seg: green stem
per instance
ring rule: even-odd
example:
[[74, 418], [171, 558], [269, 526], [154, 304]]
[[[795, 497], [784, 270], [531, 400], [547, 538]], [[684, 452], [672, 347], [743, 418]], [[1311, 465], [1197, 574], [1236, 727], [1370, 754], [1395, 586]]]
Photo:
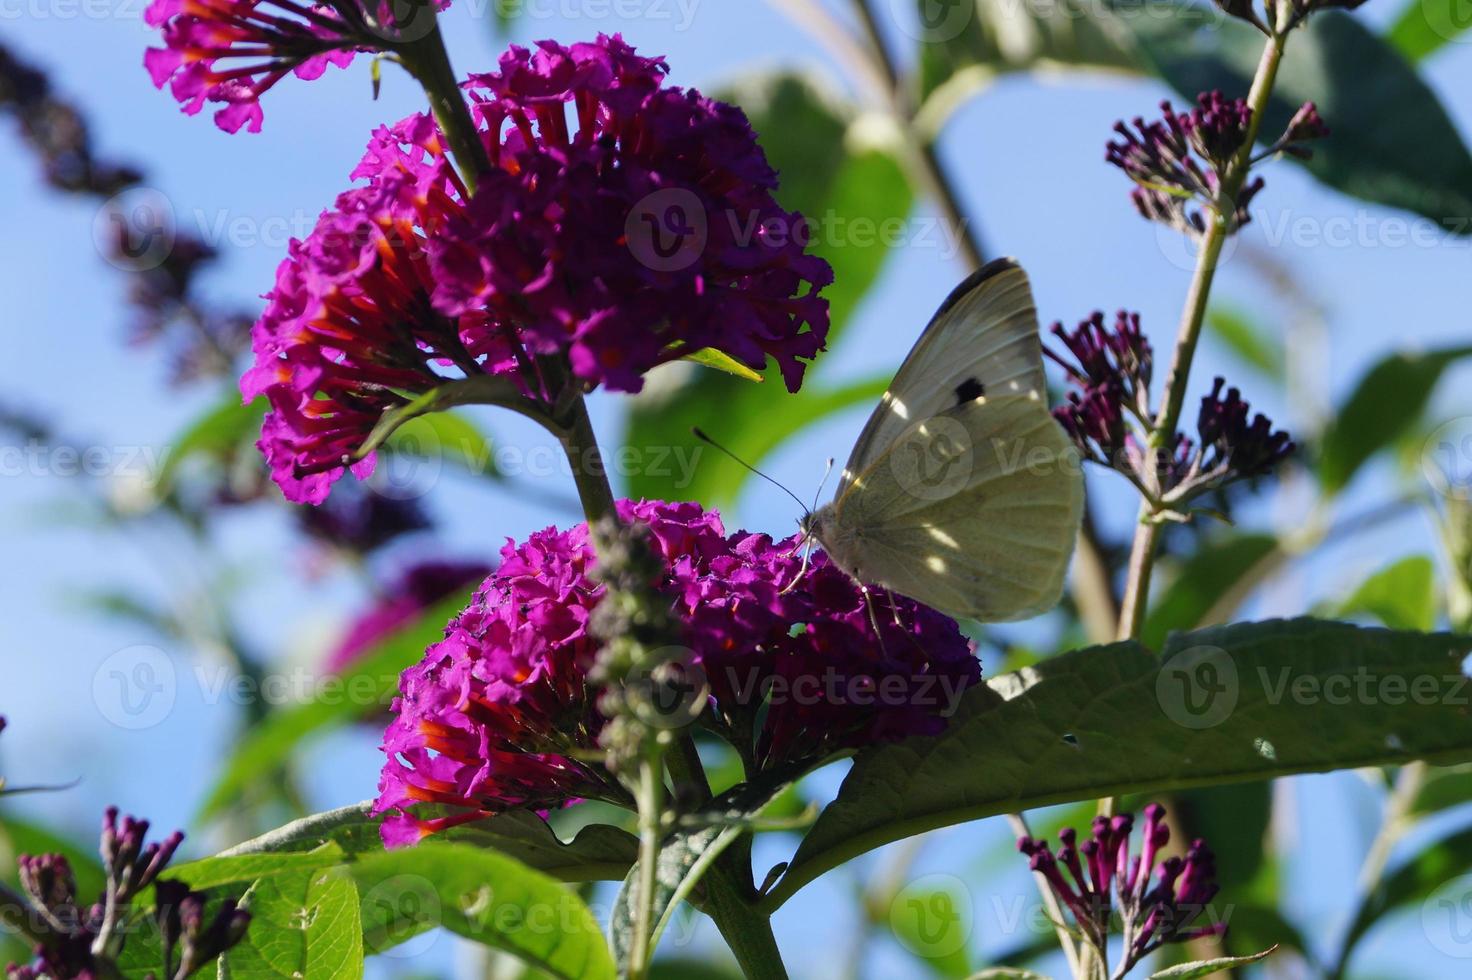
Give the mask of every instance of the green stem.
[[750, 837], [731, 846], [706, 876], [706, 910], [724, 938], [748, 980], [787, 980], [788, 975], [772, 930], [769, 915], [757, 909], [755, 902], [756, 895], [750, 872]]
[[490, 169], [490, 161], [479, 133], [460, 93], [459, 85], [440, 32], [434, 5], [426, 2], [414, 11], [413, 18], [429, 17], [430, 28], [423, 37], [397, 45], [396, 51], [402, 62], [424, 89], [434, 116], [449, 143], [467, 190], [473, 194], [480, 174]]
[[664, 791], [662, 752], [657, 739], [650, 739], [640, 766], [637, 800], [639, 827], [639, 850], [635, 916], [628, 966], [628, 980], [642, 980], [646, 975], [653, 953], [651, 941], [656, 919], [654, 907], [657, 887], [658, 863], [662, 832], [660, 817], [663, 811]]
[[[1252, 153], [1283, 54], [1285, 35], [1274, 32], [1265, 44], [1248, 97], [1251, 115], [1243, 144], [1222, 176], [1220, 190], [1204, 234], [1188, 291], [1160, 410], [1154, 422], [1150, 448], [1168, 451], [1173, 445], [1219, 259], [1227, 238], [1234, 230], [1232, 222], [1238, 196], [1251, 169]], [[1132, 544], [1126, 590], [1118, 631], [1119, 639], [1137, 639], [1143, 626], [1148, 600], [1149, 586], [1161, 529], [1149, 505], [1143, 506]]]
[[[616, 516], [615, 500], [584, 398], [578, 394], [572, 401], [565, 418], [558, 420], [559, 429], [558, 436], [570, 465], [583, 510], [591, 528], [604, 518]], [[595, 540], [595, 548], [600, 543]]]

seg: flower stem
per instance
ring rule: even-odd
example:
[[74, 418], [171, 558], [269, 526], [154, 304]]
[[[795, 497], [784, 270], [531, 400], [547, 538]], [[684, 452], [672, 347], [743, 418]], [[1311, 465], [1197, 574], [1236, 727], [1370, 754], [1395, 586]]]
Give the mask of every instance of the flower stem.
[[637, 804], [639, 827], [639, 850], [635, 916], [633, 922], [633, 933], [627, 967], [629, 980], [642, 980], [646, 975], [653, 952], [651, 940], [656, 918], [654, 906], [657, 886], [659, 853], [662, 833], [660, 817], [663, 810], [664, 789], [662, 752], [657, 737], [649, 740], [645, 747], [645, 756], [640, 764]]
[[[1226, 239], [1232, 232], [1237, 198], [1251, 170], [1252, 153], [1284, 51], [1285, 32], [1270, 33], [1256, 70], [1248, 98], [1251, 114], [1243, 143], [1223, 176], [1211, 219], [1200, 241], [1200, 249], [1188, 291], [1160, 410], [1153, 426], [1151, 449], [1168, 452], [1174, 443], [1191, 371], [1219, 261]], [[1143, 505], [1131, 548], [1126, 589], [1117, 634], [1119, 639], [1138, 639], [1143, 626], [1160, 528], [1155, 510], [1148, 503]]]
[[750, 837], [732, 845], [706, 876], [706, 909], [734, 955], [744, 975], [751, 980], [787, 980], [788, 975], [772, 930], [769, 916], [755, 907], [755, 892], [750, 873]]
[[413, 18], [427, 18], [431, 28], [422, 37], [396, 45], [395, 50], [402, 62], [424, 89], [434, 116], [449, 143], [467, 190], [474, 193], [479, 175], [490, 168], [490, 161], [477, 129], [461, 96], [459, 86], [440, 32], [434, 4], [426, 1], [411, 14]]

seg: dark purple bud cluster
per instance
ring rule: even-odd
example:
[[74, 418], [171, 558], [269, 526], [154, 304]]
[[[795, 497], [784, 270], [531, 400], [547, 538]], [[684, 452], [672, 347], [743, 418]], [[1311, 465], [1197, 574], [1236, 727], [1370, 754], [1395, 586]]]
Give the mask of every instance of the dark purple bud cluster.
[[1073, 390], [1053, 413], [1086, 460], [1120, 471], [1150, 500], [1175, 506], [1228, 482], [1265, 475], [1294, 450], [1293, 441], [1261, 414], [1249, 418], [1249, 407], [1235, 387], [1222, 394], [1225, 383], [1221, 378], [1202, 402], [1195, 440], [1179, 433], [1159, 434], [1149, 391], [1153, 365], [1153, 349], [1142, 333], [1138, 314], [1120, 311], [1110, 327], [1098, 311], [1071, 331], [1056, 323], [1051, 330], [1066, 350], [1067, 356], [1045, 347], [1046, 355], [1062, 367]]
[[[1265, 184], [1260, 176], [1247, 181], [1236, 169], [1250, 167], [1257, 159], [1244, 154], [1253, 132], [1253, 113], [1245, 99], [1226, 99], [1219, 90], [1199, 94], [1196, 106], [1186, 113], [1176, 113], [1168, 100], [1161, 103], [1163, 118], [1148, 122], [1139, 116], [1132, 121], [1133, 129], [1121, 121], [1114, 126], [1120, 139], [1106, 144], [1106, 160], [1124, 171], [1137, 185], [1131, 197], [1141, 216], [1193, 234], [1203, 234], [1213, 214], [1226, 216], [1231, 232], [1250, 221], [1249, 204]], [[1295, 115], [1283, 135], [1267, 153], [1283, 151], [1303, 158], [1311, 154], [1305, 143], [1328, 135], [1313, 103], [1306, 103]], [[1230, 173], [1240, 184], [1232, 200], [1223, 200]]]
[[229, 900], [211, 914], [206, 914], [206, 896], [178, 882], [159, 879], [184, 837], [178, 831], [159, 842], [147, 843], [148, 821], [120, 815], [116, 808], [109, 808], [104, 817], [100, 849], [106, 881], [104, 893], [92, 906], [79, 905], [74, 871], [61, 854], [23, 855], [18, 860], [22, 896], [5, 893], [7, 913], [27, 921], [26, 933], [36, 939], [35, 958], [30, 964], [11, 964], [6, 971], [7, 980], [84, 980], [117, 974], [116, 960], [123, 947], [133, 914], [130, 905], [148, 886], [154, 886], [164, 959], [162, 972], [154, 975], [169, 980], [184, 980], [242, 939], [251, 917]]
[[1165, 944], [1223, 934], [1225, 922], [1195, 925], [1217, 892], [1214, 856], [1203, 840], [1194, 841], [1183, 856], [1157, 860], [1170, 838], [1163, 807], [1154, 803], [1145, 808], [1145, 824], [1139, 854], [1132, 857], [1129, 841], [1135, 823], [1132, 814], [1095, 818], [1090, 839], [1080, 844], [1073, 828], [1059, 832], [1060, 848], [1055, 856], [1048, 843], [1027, 837], [1019, 838], [1018, 849], [1030, 858], [1031, 869], [1043, 877], [1063, 908], [1072, 915], [1083, 938], [1104, 957], [1110, 937], [1117, 929], [1125, 956], [1111, 976], [1122, 977], [1145, 957]]
[[1114, 128], [1121, 138], [1106, 145], [1106, 160], [1124, 171], [1138, 185], [1131, 196], [1142, 216], [1192, 233], [1204, 233], [1208, 222], [1201, 206], [1230, 213], [1233, 229], [1248, 222], [1247, 206], [1263, 185], [1260, 178], [1243, 187], [1232, 202], [1218, 201], [1223, 180], [1249, 135], [1252, 113], [1244, 99], [1228, 100], [1218, 90], [1198, 95], [1198, 105], [1187, 113], [1176, 113], [1168, 100], [1161, 103], [1162, 119], [1148, 122], [1139, 116], [1133, 120], [1133, 131], [1121, 121]]
[[250, 913], [239, 908], [236, 899], [226, 898], [212, 915], [208, 913], [206, 896], [177, 881], [159, 881], [156, 887], [156, 916], [165, 952], [164, 977], [186, 978], [216, 959], [243, 938], [250, 922]]
[[1313, 141], [1327, 137], [1330, 133], [1330, 129], [1321, 118], [1314, 102], [1306, 102], [1297, 111], [1290, 121], [1277, 146], [1282, 151], [1301, 159], [1308, 159], [1312, 157], [1312, 150], [1307, 144]]
[[1208, 475], [1213, 482], [1227, 482], [1266, 475], [1296, 449], [1296, 445], [1285, 431], [1274, 430], [1271, 420], [1259, 413], [1249, 420], [1250, 404], [1241, 398], [1238, 388], [1230, 388], [1223, 397], [1224, 378], [1216, 377], [1211, 393], [1202, 399], [1197, 425], [1200, 446], [1195, 476]]

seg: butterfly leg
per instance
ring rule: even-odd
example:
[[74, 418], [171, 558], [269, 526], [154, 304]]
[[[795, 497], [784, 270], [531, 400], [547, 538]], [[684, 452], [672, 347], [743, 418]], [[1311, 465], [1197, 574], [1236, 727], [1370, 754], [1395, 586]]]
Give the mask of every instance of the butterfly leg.
[[864, 599], [871, 626], [879, 642], [882, 654], [888, 658], [888, 651], [876, 612], [872, 591], [868, 586], [861, 583], [859, 587]]
[[802, 580], [805, 576], [809, 567], [811, 554], [813, 549], [813, 544], [810, 536], [806, 541], [806, 548], [803, 555], [803, 561], [797, 574], [789, 584], [780, 590], [779, 595], [785, 595], [794, 589]]

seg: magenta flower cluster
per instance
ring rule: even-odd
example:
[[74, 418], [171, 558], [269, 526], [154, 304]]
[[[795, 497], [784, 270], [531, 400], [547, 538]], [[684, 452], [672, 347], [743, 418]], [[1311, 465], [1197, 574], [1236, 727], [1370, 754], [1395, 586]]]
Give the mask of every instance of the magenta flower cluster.
[[[329, 0], [323, 3], [305, 3], [294, 0], [154, 0], [145, 12], [146, 23], [160, 29], [164, 46], [147, 50], [144, 62], [157, 88], [167, 86], [187, 114], [198, 114], [206, 102], [222, 105], [213, 116], [218, 127], [233, 134], [243, 128], [259, 133], [263, 120], [259, 98], [289, 73], [306, 80], [319, 78], [329, 66], [346, 67], [360, 51], [375, 50], [401, 37], [405, 26], [394, 17], [397, 8], [414, 15], [415, 5], [396, 5], [390, 0], [368, 3], [357, 0]], [[436, 7], [444, 10], [449, 0], [441, 0]]]
[[[979, 665], [954, 621], [902, 597], [874, 596], [882, 611], [876, 636], [864, 595], [853, 581], [819, 554], [801, 580], [796, 538], [777, 543], [763, 534], [726, 534], [717, 515], [693, 503], [625, 502], [619, 504], [620, 518], [649, 528], [653, 546], [669, 570], [660, 587], [685, 625], [686, 669], [703, 678], [700, 722], [734, 743], [755, 766], [766, 768], [818, 759], [836, 750], [944, 728], [945, 692], [957, 693], [979, 680]], [[595, 559], [585, 524], [568, 531], [548, 529], [503, 549], [501, 566], [420, 664], [405, 672], [383, 747], [387, 756], [377, 804], [386, 844], [403, 845], [453, 825], [514, 808], [549, 809], [581, 797], [627, 802], [625, 791], [594, 759], [604, 721], [587, 677], [599, 645], [588, 624], [604, 590], [590, 575]]]
[[1116, 926], [1122, 936], [1124, 956], [1113, 976], [1121, 977], [1160, 946], [1224, 933], [1225, 921], [1198, 924], [1218, 890], [1214, 855], [1203, 840], [1194, 841], [1183, 856], [1157, 860], [1170, 838], [1163, 807], [1152, 803], [1145, 808], [1145, 823], [1139, 854], [1132, 857], [1129, 842], [1134, 823], [1132, 814], [1095, 818], [1090, 839], [1080, 844], [1072, 827], [1059, 832], [1060, 850], [1056, 856], [1046, 842], [1027, 837], [1019, 838], [1018, 849], [1030, 858], [1030, 868], [1043, 876], [1062, 907], [1071, 914], [1087, 943], [1103, 952]]
[[[542, 358], [565, 359], [577, 385], [637, 392], [647, 371], [664, 362], [711, 348], [757, 370], [773, 357], [791, 390], [800, 385], [806, 361], [823, 348], [828, 324], [826, 301], [817, 292], [833, 278], [827, 263], [805, 252], [801, 235], [773, 235], [773, 228], [800, 226], [801, 217], [782, 210], [770, 195], [777, 181], [740, 110], [664, 84], [664, 62], [640, 57], [617, 37], [600, 37], [597, 43], [510, 50], [498, 73], [476, 76], [468, 83], [490, 164], [471, 200], [433, 119], [420, 114], [378, 131], [353, 177], [367, 182], [342, 194], [305, 241], [293, 241], [252, 337], [256, 363], [241, 381], [245, 398], [266, 397], [270, 406], [260, 444], [275, 478], [292, 501], [320, 503], [346, 468], [365, 478], [375, 463], [356, 454], [383, 414], [448, 381], [484, 375], [506, 376], [529, 398], [549, 405], [560, 393]], [[661, 195], [673, 195], [699, 217], [698, 247], [673, 267], [645, 248], [641, 218], [665, 219]], [[566, 125], [569, 105], [580, 122], [574, 133]]]

